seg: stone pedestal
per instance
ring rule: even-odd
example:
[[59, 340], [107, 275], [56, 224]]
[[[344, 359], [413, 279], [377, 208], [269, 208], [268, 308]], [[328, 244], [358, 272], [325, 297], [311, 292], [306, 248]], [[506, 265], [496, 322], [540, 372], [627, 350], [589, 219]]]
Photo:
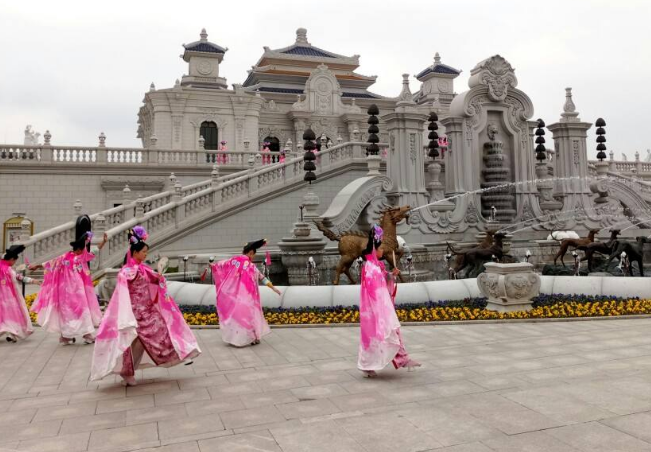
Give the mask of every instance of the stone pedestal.
[[322, 237], [317, 237], [313, 234], [309, 224], [301, 221], [294, 224], [293, 235], [282, 239], [278, 244], [281, 252], [281, 261], [287, 269], [289, 285], [309, 285], [307, 270], [308, 259], [312, 257], [317, 267], [322, 263], [326, 244], [326, 240]]
[[553, 179], [549, 177], [548, 165], [544, 162], [538, 162], [536, 166], [537, 184], [536, 184], [539, 194], [539, 205], [543, 211], [555, 210], [559, 210], [563, 207], [562, 203], [553, 198], [554, 183]]
[[500, 312], [523, 311], [531, 310], [531, 300], [540, 293], [541, 279], [533, 270], [533, 265], [529, 263], [502, 264], [496, 263], [485, 263], [486, 272], [480, 274], [477, 280], [478, 287], [481, 293], [488, 298], [487, 309]]

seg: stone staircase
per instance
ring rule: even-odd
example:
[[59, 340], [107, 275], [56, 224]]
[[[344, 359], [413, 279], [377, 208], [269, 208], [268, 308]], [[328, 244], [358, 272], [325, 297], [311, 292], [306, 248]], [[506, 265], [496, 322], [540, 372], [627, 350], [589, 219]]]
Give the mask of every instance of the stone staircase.
[[[102, 275], [104, 269], [120, 264], [127, 248], [127, 230], [139, 224], [143, 225], [149, 233], [148, 243], [153, 246], [169, 243], [189, 230], [195, 230], [210, 222], [297, 188], [303, 184], [303, 155], [287, 159], [284, 163], [263, 165], [258, 157], [251, 168], [221, 177], [214, 167], [211, 179], [183, 187], [177, 181], [172, 189], [90, 215], [95, 235], [93, 242], [99, 242], [105, 231], [110, 239], [96, 260], [95, 278]], [[71, 221], [31, 236], [24, 234], [21, 242], [27, 246], [26, 254], [32, 262], [42, 262], [53, 258], [67, 251], [75, 233], [75, 222]], [[353, 165], [365, 165], [365, 142], [348, 142], [334, 146], [319, 153], [316, 162], [318, 178], [323, 178], [346, 171]]]

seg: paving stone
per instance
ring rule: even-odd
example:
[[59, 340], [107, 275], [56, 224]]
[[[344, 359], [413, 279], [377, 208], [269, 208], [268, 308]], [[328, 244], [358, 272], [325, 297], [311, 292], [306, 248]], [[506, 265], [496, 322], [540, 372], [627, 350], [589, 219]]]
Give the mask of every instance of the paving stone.
[[260, 432], [241, 434], [207, 440], [198, 441], [201, 452], [249, 452], [253, 451], [258, 452], [285, 452], [281, 450], [273, 436], [267, 431], [260, 431]]
[[38, 439], [50, 437], [57, 435], [61, 426], [62, 420], [52, 420], [43, 422], [17, 426], [7, 425], [0, 427], [0, 442], [7, 442], [19, 440], [25, 440]]
[[259, 425], [285, 421], [285, 419], [276, 407], [261, 407], [246, 410], [223, 412], [219, 414], [226, 428], [232, 429]]
[[178, 404], [176, 405], [172, 405], [161, 407], [157, 407], [134, 410], [127, 411], [127, 425], [145, 424], [150, 422], [163, 420], [172, 418], [178, 420], [187, 417], [187, 412], [183, 404]]
[[297, 402], [300, 400], [291, 392], [286, 390], [284, 391], [267, 392], [261, 393], [240, 395], [240, 397], [246, 408], [252, 408], [264, 406], [275, 405]]
[[82, 432], [99, 430], [126, 426], [126, 411], [121, 411], [112, 413], [100, 414], [92, 416], [86, 416], [75, 418], [65, 419], [61, 427], [60, 434], [68, 434]]
[[489, 447], [496, 452], [578, 452], [579, 450], [566, 443], [555, 438], [543, 432], [531, 432], [515, 435], [503, 435], [483, 440], [482, 443]]
[[138, 452], [202, 452], [199, 448], [198, 442], [193, 441], [174, 444], [160, 447], [143, 449], [138, 450]]
[[275, 428], [270, 430], [283, 452], [329, 452], [333, 451], [342, 452], [366, 452], [366, 449], [339, 425], [332, 421], [326, 421], [315, 423], [307, 424], [301, 427], [287, 427]]
[[326, 385], [310, 386], [308, 387], [292, 389], [291, 392], [300, 399], [313, 399], [326, 398], [348, 394], [347, 391], [337, 384], [328, 384]]
[[640, 413], [600, 420], [600, 423], [608, 426], [647, 442], [651, 443], [651, 413]]
[[292, 419], [305, 418], [317, 416], [321, 416], [342, 411], [328, 399], [320, 399], [316, 400], [307, 400], [293, 403], [289, 403], [276, 406], [286, 419]]
[[222, 398], [215, 400], [211, 400], [191, 402], [185, 404], [187, 413], [191, 416], [232, 411], [242, 410], [246, 408], [243, 403], [240, 397], [235, 396], [233, 397]]
[[97, 414], [109, 413], [110, 412], [125, 411], [144, 408], [150, 408], [154, 406], [154, 396], [150, 394], [149, 395], [145, 395], [126, 398], [103, 400], [98, 401], [97, 408]]
[[86, 451], [88, 446], [90, 436], [90, 432], [83, 433], [80, 433], [65, 435], [49, 438], [21, 441], [18, 447], [18, 450], [24, 450], [40, 452], [79, 452]]
[[598, 422], [591, 422], [587, 423], [571, 425], [549, 430], [546, 433], [572, 446], [581, 451], [591, 452], [604, 451], [602, 452], [623, 451], [631, 452], [638, 451], [651, 451], [651, 444], [640, 440], [626, 433], [620, 431]]
[[88, 450], [107, 450], [118, 449], [126, 447], [130, 450], [134, 450], [139, 448], [154, 447], [159, 445], [158, 436], [158, 429], [156, 423], [146, 424], [94, 431], [91, 434]]
[[163, 406], [195, 401], [210, 400], [210, 396], [206, 388], [198, 388], [188, 391], [171, 391], [155, 394], [154, 399], [156, 406]]
[[214, 432], [224, 432], [224, 426], [218, 414], [190, 417], [179, 419], [172, 419], [158, 422], [159, 437], [162, 442], [168, 441], [177, 438], [188, 438], [196, 436], [210, 434]]
[[73, 418], [83, 416], [90, 416], [95, 414], [97, 402], [90, 402], [76, 403], [62, 406], [58, 406], [39, 408], [32, 422], [39, 422], [54, 419], [62, 419]]

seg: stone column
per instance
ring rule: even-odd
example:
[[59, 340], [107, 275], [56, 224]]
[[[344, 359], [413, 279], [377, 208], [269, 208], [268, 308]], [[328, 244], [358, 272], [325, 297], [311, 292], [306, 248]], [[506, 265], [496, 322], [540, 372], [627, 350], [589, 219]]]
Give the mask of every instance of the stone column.
[[398, 205], [409, 205], [414, 207], [426, 204], [428, 200], [428, 195], [425, 185], [423, 138], [424, 124], [428, 115], [414, 103], [408, 85], [408, 80], [403, 77], [403, 89], [396, 107], [394, 111], [382, 116], [383, 121], [389, 133], [390, 139], [390, 147], [387, 158], [387, 176], [393, 181], [393, 191], [388, 194]]
[[441, 120], [441, 124], [445, 127], [446, 135], [448, 139], [448, 148], [445, 154], [444, 159], [446, 164], [445, 185], [445, 192], [446, 196], [454, 196], [465, 192], [462, 175], [463, 173], [463, 119], [455, 117], [449, 117]]
[[[586, 141], [587, 137], [587, 131], [591, 128], [592, 124], [580, 121], [579, 115], [572, 100], [571, 88], [566, 88], [566, 100], [560, 121], [546, 127], [552, 132], [555, 145], [556, 157], [555, 178], [560, 179], [578, 176], [577, 179], [559, 181], [562, 188], [561, 192], [568, 194], [591, 194], [588, 176], [588, 158]], [[604, 161], [607, 171], [608, 163]]]

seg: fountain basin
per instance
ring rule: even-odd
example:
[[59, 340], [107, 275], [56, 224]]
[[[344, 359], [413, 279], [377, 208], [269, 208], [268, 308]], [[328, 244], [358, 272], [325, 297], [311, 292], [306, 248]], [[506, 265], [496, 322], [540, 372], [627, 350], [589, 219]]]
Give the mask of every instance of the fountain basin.
[[532, 264], [520, 262], [507, 264], [495, 263], [485, 263], [486, 271], [478, 276], [477, 281], [478, 288], [488, 300], [487, 309], [500, 312], [527, 311], [532, 309], [532, 299], [540, 294], [541, 280], [539, 275], [534, 273]]
[[[602, 295], [621, 297], [630, 297], [651, 298], [651, 285], [648, 278], [638, 277], [627, 277], [623, 285], [621, 278], [594, 276], [578, 277], [568, 276], [540, 276], [540, 294], [557, 294], [597, 296]], [[359, 305], [359, 285], [344, 285], [340, 286], [299, 286], [279, 287], [283, 295], [279, 296], [266, 287], [260, 287], [262, 305], [269, 308], [349, 306]], [[432, 281], [399, 284], [396, 300], [396, 304], [435, 302], [473, 298], [482, 296], [476, 279]], [[196, 305], [215, 306], [215, 285], [186, 283], [168, 280], [168, 291], [179, 305]]]

